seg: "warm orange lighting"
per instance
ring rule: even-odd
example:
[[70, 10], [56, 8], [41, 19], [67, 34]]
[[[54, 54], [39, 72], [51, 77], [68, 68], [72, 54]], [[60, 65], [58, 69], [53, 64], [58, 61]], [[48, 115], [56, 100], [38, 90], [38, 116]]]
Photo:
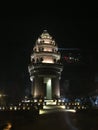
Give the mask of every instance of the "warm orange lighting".
[[44, 57], [43, 62], [44, 63], [54, 63], [53, 59], [50, 57]]
[[52, 52], [52, 48], [44, 48], [44, 51], [48, 52]]
[[12, 124], [8, 122], [6, 128], [5, 126], [4, 130], [10, 130], [12, 128]]

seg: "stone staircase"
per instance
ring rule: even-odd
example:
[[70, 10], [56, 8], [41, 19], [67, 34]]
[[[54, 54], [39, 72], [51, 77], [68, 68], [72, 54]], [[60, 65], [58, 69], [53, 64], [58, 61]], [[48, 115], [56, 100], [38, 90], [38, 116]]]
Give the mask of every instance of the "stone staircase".
[[47, 104], [45, 105], [52, 105], [53, 106], [57, 104], [57, 100], [53, 101], [55, 100], [45, 100], [43, 101]]
[[45, 114], [54, 112], [63, 111], [75, 112], [75, 110], [71, 109], [65, 109], [65, 105], [57, 105], [57, 101], [49, 100], [44, 101], [46, 102], [44, 106], [42, 107], [44, 108], [40, 110], [39, 114]]
[[57, 101], [55, 100], [56, 101], [52, 100], [46, 100], [45, 102], [47, 103], [43, 106], [43, 110], [54, 111], [59, 111], [66, 108], [65, 107], [64, 105], [57, 105]]

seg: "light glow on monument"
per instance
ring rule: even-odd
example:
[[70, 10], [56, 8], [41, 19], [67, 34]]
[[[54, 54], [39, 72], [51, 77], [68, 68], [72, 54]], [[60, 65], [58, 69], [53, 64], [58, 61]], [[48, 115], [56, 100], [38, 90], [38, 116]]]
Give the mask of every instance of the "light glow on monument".
[[52, 58], [50, 57], [45, 57], [43, 61], [41, 62], [44, 63], [54, 63]]

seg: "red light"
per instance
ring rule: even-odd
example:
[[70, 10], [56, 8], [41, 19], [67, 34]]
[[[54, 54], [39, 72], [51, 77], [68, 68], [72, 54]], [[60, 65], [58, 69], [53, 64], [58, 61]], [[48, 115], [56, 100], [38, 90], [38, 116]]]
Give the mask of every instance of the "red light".
[[70, 59], [66, 56], [64, 56], [64, 59], [66, 60]]

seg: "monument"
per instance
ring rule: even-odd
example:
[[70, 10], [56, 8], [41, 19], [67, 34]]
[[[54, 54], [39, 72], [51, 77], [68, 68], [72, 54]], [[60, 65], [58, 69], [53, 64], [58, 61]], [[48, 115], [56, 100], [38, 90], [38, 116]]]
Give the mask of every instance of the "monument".
[[34, 99], [35, 98], [39, 98], [48, 99], [50, 100], [56, 98], [60, 98], [60, 83], [61, 73], [63, 69], [62, 62], [61, 64], [60, 60], [61, 56], [59, 51], [58, 53], [58, 47], [55, 41], [52, 37], [47, 31], [48, 30], [44, 30], [43, 32], [37, 40], [34, 46], [31, 56], [31, 62], [29, 66], [28, 67], [29, 72], [30, 76], [30, 79], [32, 83], [31, 88], [31, 93]]

